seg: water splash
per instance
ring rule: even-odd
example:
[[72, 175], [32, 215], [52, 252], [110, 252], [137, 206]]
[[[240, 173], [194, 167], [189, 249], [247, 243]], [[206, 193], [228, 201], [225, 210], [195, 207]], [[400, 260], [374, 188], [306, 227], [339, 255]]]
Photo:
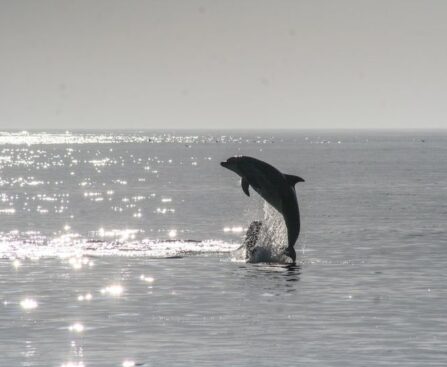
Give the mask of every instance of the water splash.
[[276, 262], [283, 263], [291, 261], [288, 257], [284, 255], [284, 251], [288, 244], [287, 229], [282, 215], [268, 203], [263, 201], [263, 215], [262, 224], [255, 233], [246, 235], [243, 246], [233, 252], [233, 261], [239, 261], [244, 260], [251, 263], [266, 262]]

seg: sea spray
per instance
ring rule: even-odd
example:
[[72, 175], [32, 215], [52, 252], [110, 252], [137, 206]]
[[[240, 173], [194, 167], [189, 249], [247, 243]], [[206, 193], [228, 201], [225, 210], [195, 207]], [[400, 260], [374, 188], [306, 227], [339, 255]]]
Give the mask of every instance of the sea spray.
[[237, 261], [242, 260], [249, 262], [286, 262], [288, 257], [284, 256], [284, 251], [287, 246], [287, 229], [282, 215], [268, 203], [264, 201], [262, 208], [262, 214], [263, 219], [252, 221], [246, 233], [243, 245], [233, 253], [233, 259]]

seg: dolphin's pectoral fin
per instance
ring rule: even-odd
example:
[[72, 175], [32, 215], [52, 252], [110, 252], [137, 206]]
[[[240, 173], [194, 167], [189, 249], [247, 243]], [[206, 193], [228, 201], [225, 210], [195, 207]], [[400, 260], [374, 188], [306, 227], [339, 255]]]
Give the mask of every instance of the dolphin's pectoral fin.
[[293, 187], [294, 187], [296, 183], [301, 182], [305, 182], [303, 181], [305, 180], [300, 177], [293, 175], [284, 174], [284, 176], [289, 184]]
[[242, 188], [244, 192], [247, 196], [250, 196], [249, 191], [249, 183], [247, 179], [246, 178], [242, 178], [241, 183]]

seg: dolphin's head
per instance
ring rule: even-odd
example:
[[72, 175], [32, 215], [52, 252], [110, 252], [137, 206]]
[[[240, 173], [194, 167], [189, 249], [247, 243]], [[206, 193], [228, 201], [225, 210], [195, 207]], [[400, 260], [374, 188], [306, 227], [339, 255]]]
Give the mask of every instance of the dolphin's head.
[[242, 174], [241, 171], [240, 162], [242, 157], [232, 157], [228, 159], [226, 160], [228, 161], [222, 162], [220, 163], [222, 167], [226, 168], [240, 175]]

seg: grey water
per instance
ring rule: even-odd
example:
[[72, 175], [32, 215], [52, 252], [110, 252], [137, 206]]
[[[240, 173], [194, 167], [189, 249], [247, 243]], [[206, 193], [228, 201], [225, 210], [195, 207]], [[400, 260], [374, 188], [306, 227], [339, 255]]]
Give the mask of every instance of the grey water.
[[[28, 132], [0, 131], [0, 366], [62, 366], [66, 367], [147, 366], [447, 366], [447, 133], [440, 131], [277, 131], [260, 132], [214, 131], [32, 131]], [[296, 186], [301, 214], [301, 234], [295, 247], [298, 255], [297, 266], [263, 263], [249, 265], [234, 256], [251, 221], [263, 218], [264, 204], [254, 192], [250, 198], [243, 194], [238, 177], [218, 165], [232, 155], [249, 155], [267, 161], [284, 172], [299, 175], [307, 181]]]

